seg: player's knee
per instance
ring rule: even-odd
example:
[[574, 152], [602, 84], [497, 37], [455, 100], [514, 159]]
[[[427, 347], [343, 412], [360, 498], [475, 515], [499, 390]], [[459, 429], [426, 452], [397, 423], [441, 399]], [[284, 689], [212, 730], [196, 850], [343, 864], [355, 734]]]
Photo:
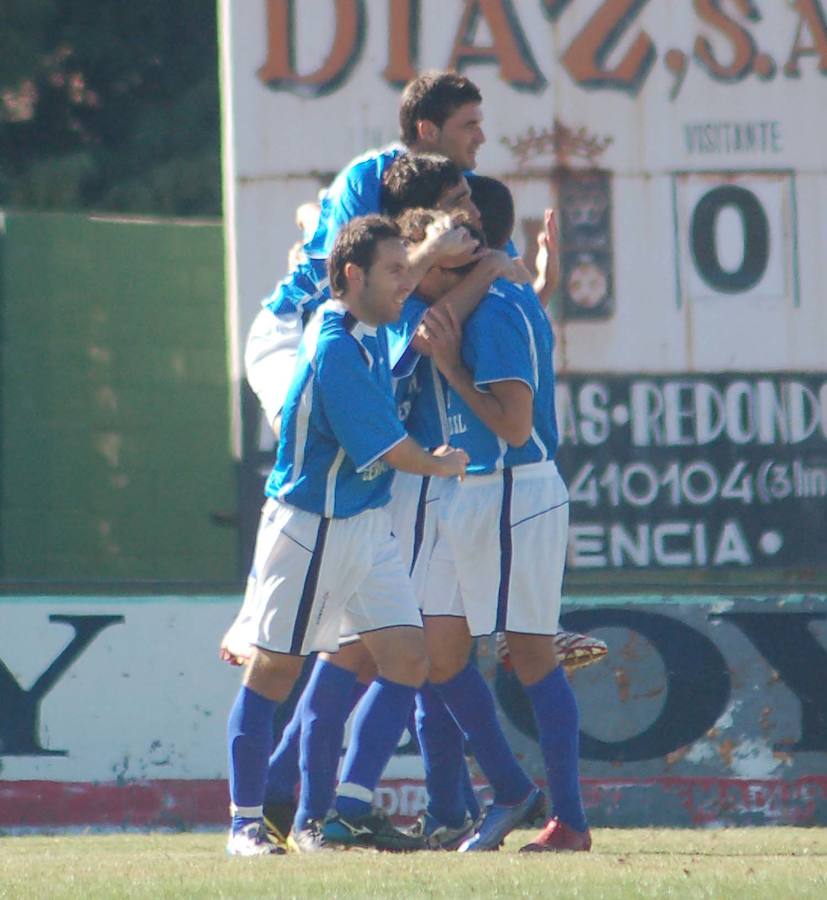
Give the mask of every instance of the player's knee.
[[467, 664], [467, 659], [454, 656], [450, 657], [430, 660], [429, 679], [433, 684], [442, 684], [451, 680], [463, 670]]
[[552, 637], [548, 639], [544, 636], [508, 635], [508, 643], [511, 662], [518, 679], [523, 685], [531, 685], [541, 680], [553, 670], [558, 664]]
[[394, 654], [382, 660], [379, 665], [379, 674], [389, 680], [417, 688], [421, 686], [428, 677], [429, 663], [425, 650], [424, 642], [412, 641], [398, 648]]
[[245, 685], [265, 697], [280, 702], [288, 697], [299, 675], [303, 662], [302, 658], [255, 648], [244, 678]]

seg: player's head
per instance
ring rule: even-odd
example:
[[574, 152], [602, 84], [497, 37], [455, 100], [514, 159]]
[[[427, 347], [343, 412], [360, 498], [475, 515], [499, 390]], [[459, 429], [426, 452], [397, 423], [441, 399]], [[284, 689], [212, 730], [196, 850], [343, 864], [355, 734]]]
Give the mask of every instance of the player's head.
[[328, 270], [332, 295], [346, 303], [357, 318], [371, 325], [377, 325], [397, 321], [404, 301], [413, 288], [407, 256], [399, 227], [392, 219], [377, 214], [352, 219], [338, 233], [328, 259]]
[[487, 176], [469, 175], [468, 179], [472, 201], [480, 212], [482, 228], [489, 246], [495, 249], [500, 249], [505, 246], [511, 237], [515, 222], [515, 211], [513, 198], [509, 189], [503, 182]]
[[475, 168], [477, 152], [485, 140], [482, 128], [481, 94], [477, 86], [466, 77], [453, 72], [431, 72], [424, 73], [406, 85], [402, 95], [399, 112], [401, 140], [413, 150], [436, 152], [447, 156], [464, 171]]
[[[440, 262], [431, 267], [416, 287], [418, 294], [427, 300], [434, 301], [459, 283], [476, 265], [476, 259], [462, 264], [446, 265]], [[398, 222], [402, 236], [408, 246], [413, 247], [425, 240], [428, 228], [440, 215], [438, 211], [431, 209], [408, 209], [399, 217]], [[485, 238], [483, 232], [461, 211], [456, 211], [450, 215], [454, 226], [466, 229], [476, 243], [471, 249], [478, 250], [485, 247]]]
[[387, 214], [396, 217], [406, 210], [414, 208], [436, 209], [446, 212], [461, 210], [468, 214], [472, 222], [479, 223], [479, 213], [472, 202], [469, 186], [459, 167], [446, 157], [438, 154], [409, 153], [398, 156], [383, 175], [381, 192], [383, 209]]

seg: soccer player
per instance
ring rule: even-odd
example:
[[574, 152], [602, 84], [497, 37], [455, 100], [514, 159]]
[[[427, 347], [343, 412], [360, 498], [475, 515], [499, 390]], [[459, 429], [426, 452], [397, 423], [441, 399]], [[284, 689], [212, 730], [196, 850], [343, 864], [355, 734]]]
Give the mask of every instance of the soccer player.
[[[490, 690], [479, 672], [465, 656], [463, 677], [454, 692], [432, 679], [432, 691], [448, 707], [469, 741], [479, 764], [493, 788], [496, 809], [508, 810], [509, 830], [524, 821], [538, 817], [544, 809], [544, 798], [515, 759], [499, 724]], [[459, 830], [463, 810], [454, 785], [458, 778], [456, 756], [446, 731], [418, 727], [430, 804], [418, 824], [422, 834], [438, 836]], [[423, 346], [415, 335], [417, 325], [427, 309], [451, 309], [452, 319], [464, 320], [473, 310], [473, 305], [462, 308], [444, 302], [464, 273], [444, 266], [434, 266], [418, 284], [416, 294], [407, 301], [398, 327], [404, 323], [400, 341], [392, 343], [391, 356], [395, 375], [403, 379], [415, 364], [414, 375], [426, 366], [433, 370], [432, 360], [417, 357]], [[443, 583], [431, 576], [430, 559], [437, 534], [432, 524], [444, 485], [437, 485], [429, 494], [430, 510], [426, 523], [431, 525], [430, 533], [425, 529], [419, 556], [427, 562], [416, 582], [420, 603], [425, 611], [434, 604], [429, 594], [448, 592], [449, 599], [456, 589], [455, 579], [449, 578]], [[414, 245], [422, 240], [433, 213], [425, 210], [415, 210], [402, 216], [400, 223], [408, 243]], [[451, 418], [442, 399], [442, 419], [447, 427]], [[426, 382], [435, 381], [438, 392], [443, 394], [440, 380], [426, 378]], [[476, 270], [488, 265], [488, 257], [477, 264]], [[473, 271], [466, 278], [470, 281], [477, 273]]]
[[[568, 493], [553, 461], [558, 439], [555, 417], [551, 327], [537, 298], [529, 288], [498, 281], [461, 330], [449, 310], [431, 309], [423, 322], [422, 336], [450, 387], [445, 396], [455, 444], [469, 453], [468, 478], [462, 483], [446, 483], [442, 491], [437, 541], [432, 554], [429, 575], [443, 590], [426, 591], [425, 628], [431, 665], [430, 676], [461, 725], [466, 714], [463, 695], [472, 636], [505, 631], [513, 667], [533, 706], [554, 814], [539, 837], [521, 849], [528, 851], [590, 850], [591, 841], [579, 790], [578, 706], [555, 652], [554, 634], [557, 630], [568, 527]], [[484, 229], [494, 245], [508, 239], [514, 222], [513, 202], [506, 186], [487, 178], [471, 191], [482, 214]], [[514, 822], [513, 810], [495, 803], [488, 811], [476, 834], [460, 847], [461, 851], [495, 850]], [[444, 590], [452, 582], [457, 591]]]
[[415, 692], [427, 672], [420, 616], [386, 512], [392, 467], [420, 474], [463, 477], [467, 454], [445, 447], [429, 454], [404, 432], [395, 407], [383, 324], [396, 320], [411, 287], [407, 255], [396, 226], [390, 219], [374, 216], [357, 219], [341, 230], [330, 253], [329, 270], [334, 299], [319, 311], [303, 340], [284, 407], [283, 432], [276, 463], [267, 486], [249, 588], [255, 649], [228, 721], [230, 784], [233, 818], [227, 849], [231, 855], [267, 855], [280, 850], [268, 840], [262, 822], [262, 801], [275, 709], [289, 694], [306, 654], [319, 649], [335, 649], [345, 619], [364, 639], [380, 672], [364, 699], [365, 719], [355, 725], [359, 740], [373, 749], [373, 778], [378, 779], [403, 730]]
[[[248, 381], [262, 404], [267, 420], [278, 437], [280, 409], [293, 366], [304, 317], [329, 296], [325, 261], [339, 228], [353, 217], [382, 211], [382, 176], [394, 160], [406, 153], [434, 153], [446, 156], [464, 173], [475, 169], [479, 149], [486, 140], [482, 127], [482, 96], [477, 86], [466, 77], [453, 72], [424, 72], [405, 86], [399, 106], [400, 143], [369, 151], [352, 161], [339, 173], [322, 197], [319, 221], [312, 239], [304, 245], [305, 260], [278, 285], [253, 323], [244, 353]], [[546, 231], [540, 236], [543, 265], [538, 271], [535, 288], [546, 304], [556, 288], [558, 275], [555, 231], [551, 210], [546, 213]], [[415, 283], [430, 267], [438, 253], [425, 242], [411, 258]]]
[[[295, 846], [308, 821], [317, 821], [325, 816], [332, 797], [310, 789], [312, 770], [323, 764], [335, 769], [347, 718], [361, 690], [353, 691], [357, 672], [364, 672], [363, 648], [350, 643], [333, 656], [325, 655], [318, 660], [295, 713], [271, 759], [264, 806], [265, 820], [273, 835]], [[410, 154], [395, 160], [383, 179], [383, 195], [394, 212], [413, 202], [429, 203], [438, 208], [469, 208], [467, 183], [458, 168], [444, 156]], [[394, 479], [390, 512], [406, 569], [415, 576], [418, 552], [428, 529], [428, 479], [400, 473]], [[418, 715], [431, 729], [444, 732], [442, 760], [451, 753], [465, 786], [462, 796], [461, 832], [421, 835], [432, 842], [456, 841], [469, 831], [479, 812], [463, 759], [462, 735], [436, 696], [417, 696]], [[434, 390], [438, 377], [435, 370], [422, 373], [419, 381], [407, 379], [400, 401], [407, 429], [424, 447], [435, 447], [443, 443], [448, 428], [440, 414], [442, 392]], [[360, 747], [354, 740], [346, 758], [337, 803], [341, 821], [324, 827], [327, 837], [340, 843], [370, 843], [370, 837], [364, 830], [351, 834], [346, 827], [352, 816], [361, 817], [370, 811], [371, 796], [358, 779]], [[445, 300], [467, 315], [496, 277], [506, 274], [523, 276], [522, 267], [502, 253], [490, 255], [469, 280]], [[465, 229], [454, 229], [447, 216], [432, 215], [428, 225], [441, 233], [441, 245], [445, 251], [451, 241], [457, 246], [441, 263], [467, 261], [478, 244]], [[298, 810], [292, 801], [299, 768], [297, 742], [301, 734], [301, 789]], [[315, 843], [305, 842], [305, 850], [319, 849]], [[478, 220], [480, 214], [471, 206], [470, 210]], [[292, 821], [293, 837], [287, 834]], [[413, 840], [407, 849], [417, 846]]]
[[[365, 666], [355, 645], [334, 656], [318, 660], [306, 691], [271, 760], [264, 807], [266, 821], [273, 834], [284, 841], [292, 824], [294, 835], [302, 835], [307, 822], [318, 821], [326, 813], [330, 798], [321, 790], [310, 791], [311, 773], [322, 765], [335, 771], [345, 720], [364, 687], [355, 684], [357, 671], [362, 682]], [[432, 847], [455, 845], [469, 830], [479, 812], [463, 761], [462, 738], [439, 698], [427, 689], [417, 695], [418, 731], [430, 730], [431, 738], [426, 756], [426, 779], [432, 788], [428, 811], [420, 818], [419, 831]], [[406, 154], [396, 159], [383, 175], [382, 194], [384, 206], [395, 213], [417, 203], [441, 209], [465, 210], [473, 220], [480, 215], [469, 199], [469, 187], [461, 172], [446, 158], [430, 154]], [[391, 514], [406, 566], [414, 575], [420, 547], [428, 545], [429, 509], [435, 509], [428, 484], [413, 476], [398, 476], [394, 482]], [[442, 443], [443, 428], [433, 386], [437, 380], [429, 360], [422, 363], [428, 368], [410, 383], [413, 402], [403, 401], [410, 413], [407, 428], [426, 447]], [[494, 278], [508, 273], [511, 278], [528, 277], [527, 271], [504, 254], [491, 253], [469, 276], [463, 292], [449, 300], [463, 319], [480, 299]], [[347, 782], [350, 755], [345, 766], [342, 792], [353, 791], [357, 797], [337, 799], [338, 807], [365, 814], [370, 810], [365, 791]], [[302, 742], [302, 787], [299, 808], [294, 807], [293, 796], [299, 769], [299, 734]], [[458, 768], [466, 789], [460, 795], [448, 789]], [[311, 841], [305, 849], [318, 849]], [[414, 243], [417, 248], [423, 241], [421, 236]], [[359, 842], [368, 842], [363, 831]], [[431, 217], [429, 227], [439, 224]]]
[[[447, 155], [462, 171], [475, 168], [477, 152], [486, 139], [482, 130], [481, 95], [476, 85], [464, 76], [450, 72], [426, 72], [410, 82], [403, 91], [399, 112], [401, 143], [368, 152], [354, 160], [339, 173], [322, 197], [319, 222], [312, 238], [303, 248], [307, 259], [279, 283], [252, 326], [245, 353], [245, 362], [248, 380], [261, 402], [268, 420], [278, 435], [278, 417], [295, 360], [295, 351], [302, 331], [302, 317], [315, 308], [330, 295], [325, 263], [339, 228], [353, 217], [381, 211], [381, 176], [396, 157], [407, 152], [432, 152]], [[412, 260], [414, 281], [433, 263], [432, 248], [424, 245]]]

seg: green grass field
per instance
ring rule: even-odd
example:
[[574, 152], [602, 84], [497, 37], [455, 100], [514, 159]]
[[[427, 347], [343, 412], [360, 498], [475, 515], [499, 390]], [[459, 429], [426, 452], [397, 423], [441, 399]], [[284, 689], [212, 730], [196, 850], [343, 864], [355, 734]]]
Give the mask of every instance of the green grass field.
[[334, 852], [310, 856], [293, 855], [260, 859], [228, 859], [223, 852], [224, 834], [137, 834], [0, 837], [0, 898], [174, 898], [181, 897], [354, 898], [369, 897], [400, 898], [532, 897], [569, 898], [682, 897], [786, 900], [790, 898], [827, 898], [827, 829], [762, 828], [730, 830], [595, 830], [591, 855], [517, 855], [517, 849], [533, 833], [515, 832], [500, 853], [466, 856], [453, 853], [424, 853], [401, 856], [364, 851]]

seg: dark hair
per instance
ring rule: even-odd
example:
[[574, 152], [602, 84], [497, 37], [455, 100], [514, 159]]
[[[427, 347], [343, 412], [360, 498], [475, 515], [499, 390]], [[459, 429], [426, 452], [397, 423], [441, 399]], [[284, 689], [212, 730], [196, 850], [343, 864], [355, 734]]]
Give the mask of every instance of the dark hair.
[[[442, 214], [432, 209], [413, 208], [404, 211], [397, 220], [403, 240], [412, 245], [417, 245], [425, 239], [427, 227], [434, 222], [437, 217]], [[478, 243], [480, 247], [486, 247], [486, 239], [482, 231], [472, 224], [467, 214], [463, 211], [459, 210], [450, 213], [451, 221], [455, 227], [464, 227]], [[453, 271], [461, 275], [467, 274], [475, 266], [476, 260], [464, 266], [454, 268]]]
[[458, 184], [463, 176], [460, 170], [449, 158], [436, 154], [401, 154], [382, 175], [381, 195], [383, 211], [394, 218], [405, 210], [415, 207], [428, 208], [435, 207], [444, 191]]
[[487, 176], [469, 175], [467, 178], [471, 192], [472, 201], [479, 211], [488, 246], [497, 249], [503, 248], [511, 237], [515, 223], [515, 212], [513, 198], [509, 189], [503, 182]]
[[400, 104], [399, 116], [401, 140], [408, 146], [412, 146], [417, 140], [417, 122], [423, 120], [431, 121], [439, 127], [460, 107], [468, 103], [482, 103], [482, 97], [478, 87], [466, 77], [453, 72], [428, 71], [422, 74], [407, 84], [403, 92]]
[[344, 273], [345, 264], [352, 263], [368, 271], [375, 258], [377, 244], [384, 239], [401, 238], [401, 233], [398, 225], [388, 217], [374, 214], [355, 218], [344, 225], [338, 233], [328, 258], [327, 264], [332, 296], [342, 296], [347, 289], [347, 280]]

